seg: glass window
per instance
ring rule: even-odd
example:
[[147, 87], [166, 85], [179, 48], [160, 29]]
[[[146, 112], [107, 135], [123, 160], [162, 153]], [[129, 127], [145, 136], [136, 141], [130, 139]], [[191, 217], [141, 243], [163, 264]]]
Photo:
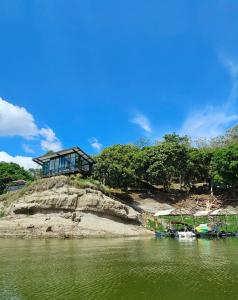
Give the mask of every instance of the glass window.
[[71, 156], [70, 160], [71, 164], [71, 169], [74, 169], [75, 167], [75, 153], [72, 153]]
[[63, 170], [65, 169], [65, 157], [63, 156], [61, 157], [60, 158], [60, 169]]
[[54, 160], [50, 160], [50, 171], [53, 171], [54, 169]]
[[59, 158], [56, 158], [55, 161], [54, 168], [57, 172], [59, 168]]
[[88, 161], [83, 158], [81, 158], [81, 169], [85, 171], [89, 171], [90, 167], [89, 163], [88, 162]]
[[69, 169], [70, 167], [70, 155], [66, 155], [65, 158], [65, 169]]
[[43, 175], [46, 176], [48, 175], [49, 171], [49, 161], [43, 163], [43, 168], [42, 166], [43, 170]]
[[86, 164], [82, 166], [82, 170], [87, 171], [89, 171], [90, 166], [88, 165], [90, 164]]
[[77, 153], [75, 156], [75, 164], [76, 168], [79, 168], [79, 156]]

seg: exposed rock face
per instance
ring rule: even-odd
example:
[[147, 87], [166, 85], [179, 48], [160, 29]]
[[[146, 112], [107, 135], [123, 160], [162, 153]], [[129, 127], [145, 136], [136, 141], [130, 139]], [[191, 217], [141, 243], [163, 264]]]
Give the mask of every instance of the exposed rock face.
[[0, 219], [0, 237], [10, 237], [33, 238], [76, 238], [99, 237], [117, 237], [140, 236], [149, 236], [154, 234], [141, 226], [116, 221], [108, 218], [95, 215], [91, 213], [82, 213], [81, 220], [80, 222], [75, 222], [70, 219], [66, 219], [61, 215], [57, 213], [48, 214], [46, 219], [46, 215], [38, 213], [34, 215], [10, 215]]
[[90, 212], [107, 216], [116, 217], [123, 220], [139, 222], [139, 213], [132, 208], [103, 194], [102, 192], [91, 189], [79, 189], [65, 185], [64, 187], [56, 188], [44, 191], [32, 193], [21, 198], [16, 202], [12, 204], [8, 210], [8, 213], [23, 214], [47, 213], [51, 212], [74, 211]]
[[152, 233], [140, 225], [141, 214], [129, 206], [107, 196], [100, 191], [89, 188], [83, 189], [76, 188], [64, 182], [64, 184], [55, 184], [49, 187], [37, 189], [37, 191], [31, 190], [12, 203], [8, 208], [5, 208], [6, 217], [0, 219], [0, 237], [58, 237], [67, 238], [119, 236], [129, 236], [150, 235]]

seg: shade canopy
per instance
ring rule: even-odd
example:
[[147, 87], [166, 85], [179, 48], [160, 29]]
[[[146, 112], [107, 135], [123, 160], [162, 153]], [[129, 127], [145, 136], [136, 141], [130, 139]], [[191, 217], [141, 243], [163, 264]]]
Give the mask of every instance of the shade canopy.
[[196, 217], [210, 216], [233, 215], [238, 215], [238, 211], [232, 208], [223, 208], [217, 209], [213, 211], [207, 210], [197, 211], [196, 213], [192, 214], [190, 210], [182, 208], [181, 209], [177, 208], [178, 209], [172, 208], [171, 209], [161, 210], [157, 211], [154, 215], [155, 217], [162, 216], [171, 216], [188, 215], [192, 215]]
[[213, 216], [229, 215], [237, 215], [238, 213], [235, 209], [227, 208], [221, 208], [216, 210], [213, 211], [213, 213], [212, 211], [210, 215]]
[[171, 215], [176, 216], [187, 215], [191, 215], [191, 211], [187, 209], [182, 208], [178, 208], [174, 210], [171, 212]]
[[169, 209], [165, 210], [161, 210], [157, 211], [154, 215], [155, 217], [160, 216], [166, 216], [171, 215], [171, 212], [175, 209]]
[[210, 212], [209, 210], [204, 210], [202, 211], [198, 211], [195, 213], [194, 214], [195, 217], [206, 216], [208, 216]]

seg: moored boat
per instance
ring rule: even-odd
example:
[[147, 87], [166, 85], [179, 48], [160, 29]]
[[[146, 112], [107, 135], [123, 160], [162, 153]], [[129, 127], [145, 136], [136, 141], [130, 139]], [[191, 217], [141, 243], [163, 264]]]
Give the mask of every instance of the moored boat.
[[176, 237], [181, 239], [185, 239], [196, 238], [196, 234], [192, 231], [177, 231], [176, 233]]

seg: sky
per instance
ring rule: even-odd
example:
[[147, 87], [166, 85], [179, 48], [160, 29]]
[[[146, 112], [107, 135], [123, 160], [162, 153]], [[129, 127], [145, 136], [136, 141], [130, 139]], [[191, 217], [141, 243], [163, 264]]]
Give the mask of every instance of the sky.
[[0, 0], [0, 161], [15, 162], [27, 168], [34, 167], [32, 158], [43, 154], [49, 150], [56, 151], [74, 146], [78, 146], [90, 154], [97, 154], [104, 148], [113, 144], [133, 143], [143, 137], [158, 141], [164, 134], [175, 132], [182, 135], [187, 134], [193, 139], [214, 137], [224, 133], [227, 129], [238, 123], [238, 0], [232, 0], [146, 0], [121, 0], [117, 1], [105, 0], [49, 0]]

